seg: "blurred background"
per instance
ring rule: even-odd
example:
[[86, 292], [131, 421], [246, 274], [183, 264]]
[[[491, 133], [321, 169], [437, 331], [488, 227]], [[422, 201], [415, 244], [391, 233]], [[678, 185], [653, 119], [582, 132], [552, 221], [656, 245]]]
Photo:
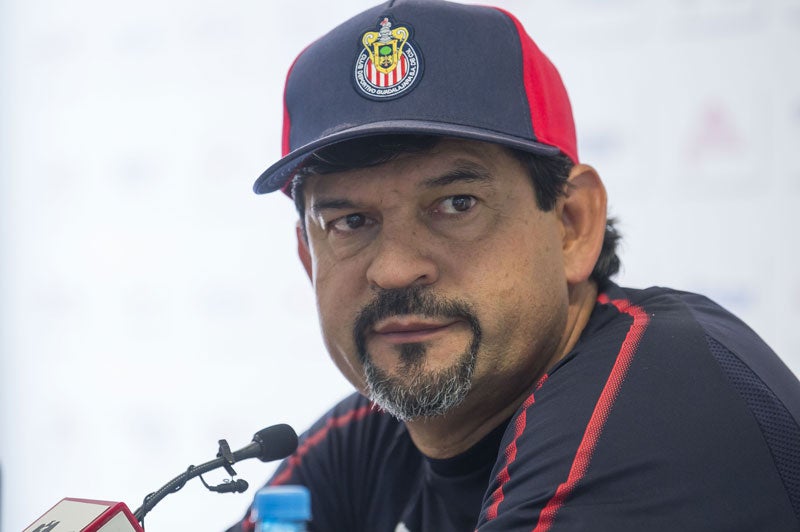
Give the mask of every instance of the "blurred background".
[[[351, 389], [328, 359], [320, 339], [311, 288], [295, 256], [293, 204], [281, 195], [255, 196], [249, 187], [262, 170], [279, 157], [283, 79], [292, 59], [306, 44], [372, 2], [311, 0], [301, 3], [206, 0], [110, 1], [0, 0], [0, 529], [18, 532], [64, 496], [126, 501], [130, 508], [188, 466], [214, 458], [220, 437], [238, 449], [263, 427], [285, 421], [301, 431]], [[513, 11], [560, 70], [573, 100], [582, 160], [595, 166], [607, 184], [611, 210], [624, 234], [622, 283], [638, 287], [659, 284], [706, 293], [744, 318], [800, 374], [799, 202], [800, 198], [800, 0], [497, 0], [493, 3]], [[245, 495], [211, 495], [195, 480], [160, 504], [147, 518], [148, 530], [222, 530], [240, 518], [256, 488], [276, 466], [253, 461], [235, 467], [253, 486]], [[211, 473], [207, 480], [219, 483], [225, 475]]]

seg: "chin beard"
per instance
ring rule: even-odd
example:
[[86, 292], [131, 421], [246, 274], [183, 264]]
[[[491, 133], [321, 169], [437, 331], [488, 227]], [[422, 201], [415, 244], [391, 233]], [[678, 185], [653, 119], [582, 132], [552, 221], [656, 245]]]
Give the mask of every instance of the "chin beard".
[[[467, 303], [460, 300], [439, 298], [419, 287], [379, 291], [374, 301], [361, 310], [354, 327], [354, 337], [360, 360], [363, 366], [369, 398], [380, 407], [402, 421], [444, 415], [462, 402], [471, 389], [474, 370], [481, 341], [481, 329], [474, 311]], [[375, 365], [366, 347], [366, 336], [377, 321], [391, 316], [408, 314], [462, 319], [469, 324], [472, 331], [472, 338], [466, 350], [460, 354], [451, 366], [437, 371], [425, 371], [425, 363], [428, 347], [423, 343], [412, 343], [399, 346], [400, 367], [397, 375], [391, 375]]]
[[426, 372], [424, 368], [425, 346], [420, 344], [407, 344], [401, 350], [413, 349], [416, 354], [413, 361], [409, 361], [404, 357], [399, 376], [391, 376], [373, 364], [369, 356], [365, 359], [364, 368], [369, 398], [381, 408], [401, 421], [442, 416], [461, 403], [470, 391], [476, 359], [476, 351], [471, 348], [462, 354], [451, 367], [433, 372]]

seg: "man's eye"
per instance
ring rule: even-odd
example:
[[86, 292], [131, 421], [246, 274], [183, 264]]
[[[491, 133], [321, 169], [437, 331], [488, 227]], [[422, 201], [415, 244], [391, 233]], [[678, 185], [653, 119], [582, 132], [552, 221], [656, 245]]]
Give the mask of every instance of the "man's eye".
[[444, 199], [439, 205], [438, 210], [446, 214], [449, 214], [465, 212], [472, 208], [477, 201], [475, 197], [468, 195], [456, 195]]
[[338, 232], [349, 232], [360, 228], [366, 225], [367, 220], [365, 215], [356, 213], [347, 215], [335, 220], [331, 223], [331, 227]]

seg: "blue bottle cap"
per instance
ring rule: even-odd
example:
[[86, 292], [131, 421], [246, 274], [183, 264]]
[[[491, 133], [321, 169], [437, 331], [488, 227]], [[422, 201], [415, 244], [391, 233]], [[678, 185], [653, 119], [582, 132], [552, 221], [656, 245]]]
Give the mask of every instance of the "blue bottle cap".
[[256, 494], [254, 504], [256, 522], [275, 521], [309, 521], [311, 516], [310, 493], [306, 487], [297, 485], [286, 485], [284, 486], [268, 486], [260, 489]]

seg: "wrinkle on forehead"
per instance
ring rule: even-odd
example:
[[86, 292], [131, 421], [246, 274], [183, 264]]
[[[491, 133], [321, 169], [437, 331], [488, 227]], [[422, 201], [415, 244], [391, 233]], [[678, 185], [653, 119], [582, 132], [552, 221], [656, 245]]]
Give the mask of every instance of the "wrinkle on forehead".
[[[328, 205], [346, 208], [353, 206], [339, 203], [345, 201], [342, 197], [361, 188], [367, 179], [371, 182], [397, 177], [398, 173], [410, 175], [418, 175], [422, 172], [429, 172], [430, 176], [415, 179], [417, 188], [431, 189], [458, 182], [483, 182], [488, 185], [493, 181], [497, 158], [511, 155], [501, 146], [477, 141], [446, 139], [430, 150], [422, 153], [403, 153], [391, 161], [372, 167], [366, 167], [328, 174], [308, 176], [306, 183], [306, 199], [314, 197], [310, 209], [319, 209]], [[423, 170], [428, 164], [438, 168]], [[396, 188], [400, 183], [395, 182], [391, 185]], [[400, 190], [386, 190], [390, 193]]]

